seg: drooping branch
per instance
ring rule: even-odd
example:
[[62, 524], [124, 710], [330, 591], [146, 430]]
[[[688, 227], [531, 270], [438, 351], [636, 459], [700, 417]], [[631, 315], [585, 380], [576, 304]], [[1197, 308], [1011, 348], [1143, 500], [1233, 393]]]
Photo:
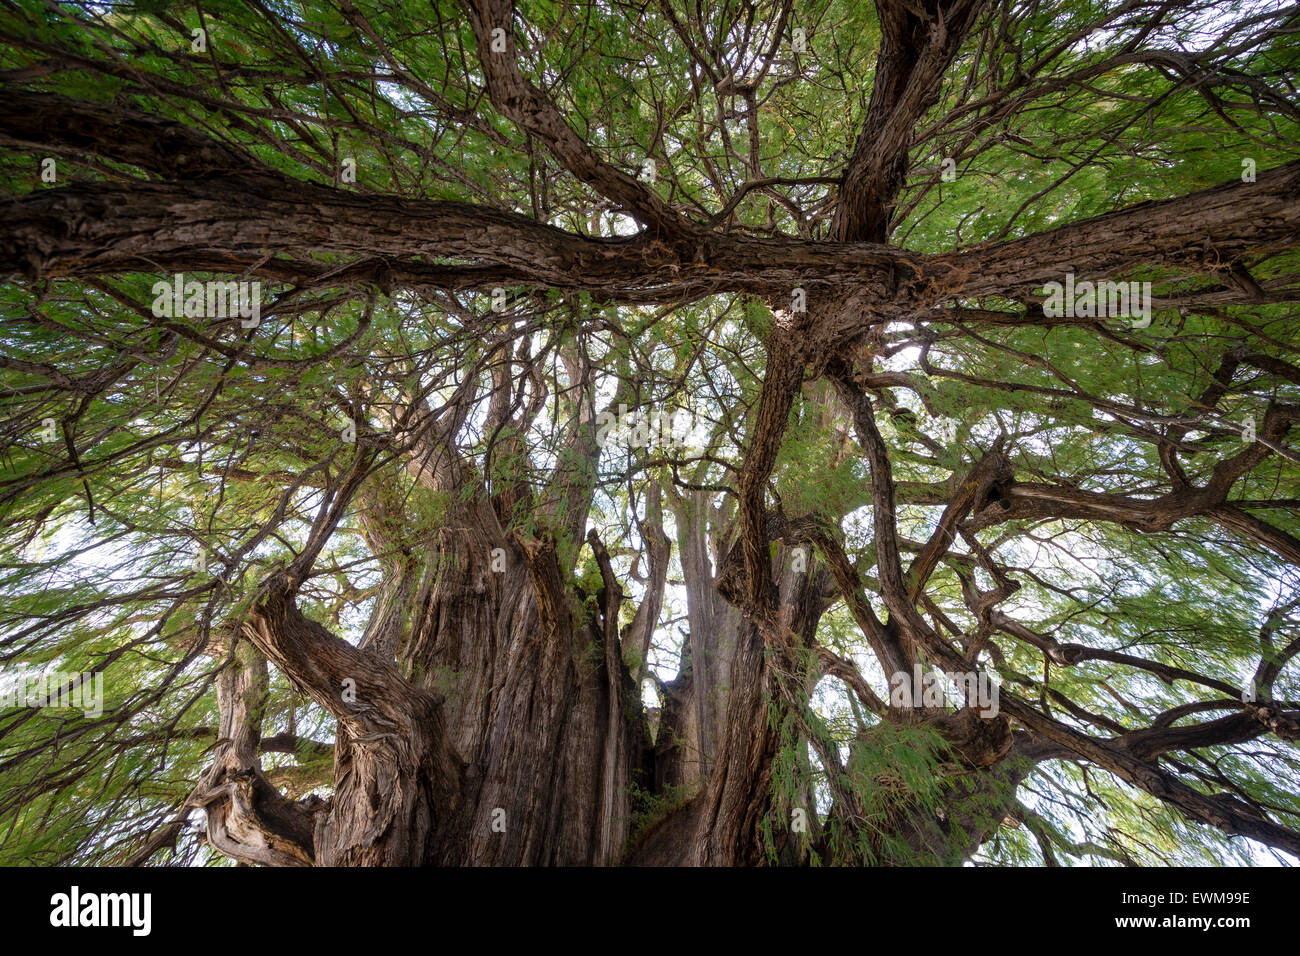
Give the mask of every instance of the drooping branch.
[[871, 471], [873, 528], [881, 597], [900, 630], [900, 639], [906, 655], [910, 658], [921, 634], [928, 630], [916, 610], [903, 574], [897, 530], [895, 491], [887, 447], [877, 429], [869, 398], [854, 384], [847, 365], [837, 359], [828, 365], [827, 374], [851, 412], [858, 440], [867, 457]]
[[647, 670], [649, 650], [654, 636], [658, 628], [668, 573], [671, 542], [663, 527], [661, 486], [653, 482], [647, 490], [646, 516], [639, 524], [640, 535], [645, 543], [644, 556], [648, 570], [645, 591], [632, 621], [623, 629], [620, 638], [623, 656], [638, 687]]
[[1229, 834], [1246, 836], [1300, 855], [1300, 833], [1277, 824], [1228, 796], [1211, 796], [1199, 792], [1161, 768], [1130, 753], [1123, 747], [1087, 736], [1043, 714], [1013, 694], [1004, 692], [1001, 697], [1001, 708], [1032, 731], [1067, 748], [1072, 752], [1109, 771], [1127, 782], [1177, 808], [1193, 820], [1216, 827]]
[[[971, 532], [1010, 520], [1030, 518], [1079, 518], [1117, 523], [1142, 532], [1167, 530], [1180, 520], [1199, 515], [1208, 516], [1225, 527], [1267, 547], [1285, 560], [1295, 563], [1300, 556], [1300, 543], [1291, 535], [1225, 502], [1233, 483], [1271, 454], [1268, 445], [1257, 440], [1239, 453], [1216, 464], [1207, 483], [1201, 487], [1183, 486], [1153, 499], [1089, 491], [1057, 485], [1012, 481], [1002, 484], [999, 506], [986, 508], [970, 517], [963, 526]], [[1280, 443], [1300, 415], [1300, 407], [1271, 403], [1258, 434], [1272, 443]]]
[[979, 508], [996, 482], [1009, 480], [1012, 474], [1010, 460], [996, 447], [984, 456], [957, 485], [941, 517], [938, 525], [921, 553], [913, 561], [907, 574], [909, 598], [916, 600], [941, 559], [954, 543], [958, 526], [973, 509]]
[[[826, 532], [817, 537], [818, 544], [826, 558], [831, 574], [855, 621], [887, 674], [910, 673], [915, 660], [914, 652], [900, 640], [897, 629], [888, 628], [880, 622], [864, 593], [860, 576], [849, 560], [837, 535]], [[844, 666], [837, 662], [830, 672], [846, 680]], [[864, 695], [861, 684], [851, 684], [869, 705], [872, 698]]]

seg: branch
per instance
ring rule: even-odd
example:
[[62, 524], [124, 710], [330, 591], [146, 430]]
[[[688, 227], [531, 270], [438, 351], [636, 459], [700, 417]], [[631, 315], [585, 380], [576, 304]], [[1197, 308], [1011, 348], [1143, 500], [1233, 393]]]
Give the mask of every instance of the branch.
[[951, 547], [958, 526], [972, 510], [987, 500], [989, 491], [995, 482], [1008, 480], [1012, 473], [1010, 460], [996, 448], [983, 456], [958, 485], [951, 497], [934, 532], [922, 551], [913, 561], [908, 572], [908, 594], [911, 601], [916, 599], [941, 559]]
[[[1032, 294], [1050, 281], [1061, 281], [1067, 271], [1093, 278], [1164, 265], [1182, 265], [1208, 272], [1244, 256], [1280, 251], [1300, 244], [1300, 160], [1260, 173], [1253, 184], [1235, 180], [1177, 198], [1143, 203], [995, 245], [982, 246], [937, 257], [935, 261], [950, 267], [964, 279], [955, 284], [961, 296]], [[1249, 301], [1243, 294], [1237, 301]]]
[[885, 241], [893, 204], [906, 179], [908, 153], [918, 121], [938, 100], [945, 75], [984, 4], [984, 0], [949, 0], [932, 5], [908, 3], [903, 0], [876, 0], [882, 36], [867, 113], [847, 167], [832, 226], [832, 234], [841, 241]]
[[1001, 708], [1033, 732], [1056, 742], [1145, 792], [1173, 806], [1195, 821], [1213, 826], [1229, 834], [1245, 836], [1300, 856], [1300, 834], [1263, 817], [1229, 797], [1202, 794], [1155, 765], [1146, 762], [1116, 745], [1088, 737], [1042, 714], [1011, 693], [1002, 692]]
[[542, 141], [569, 171], [660, 235], [670, 236], [688, 234], [692, 228], [650, 188], [602, 159], [569, 125], [551, 100], [522, 75], [519, 67], [514, 25], [515, 10], [513, 0], [467, 0], [465, 6], [474, 34], [490, 97], [497, 109], [527, 132]]
[[[234, 648], [234, 660], [216, 678], [220, 721], [215, 758], [186, 805], [204, 808], [208, 841], [222, 854], [244, 863], [277, 866], [311, 866], [315, 857], [313, 809], [288, 800], [264, 777], [258, 756], [262, 710], [267, 694], [266, 660], [245, 642]], [[151, 854], [158, 846], [152, 841], [148, 845]], [[171, 826], [163, 830], [170, 835]]]
[[263, 176], [280, 179], [280, 175], [251, 157], [188, 125], [102, 102], [75, 100], [55, 94], [8, 88], [0, 99], [0, 145], [42, 149], [52, 144], [72, 152], [94, 154], [154, 172], [168, 179], [191, 180], [216, 175]]

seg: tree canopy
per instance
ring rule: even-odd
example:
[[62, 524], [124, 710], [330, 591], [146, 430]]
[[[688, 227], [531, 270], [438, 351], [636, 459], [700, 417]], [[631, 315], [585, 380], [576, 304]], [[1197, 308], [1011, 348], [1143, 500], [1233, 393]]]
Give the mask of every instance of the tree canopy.
[[[1300, 17], [1274, 0], [645, 0], [638, 2], [316, 0], [90, 3], [19, 0], [0, 9], [0, 691], [34, 672], [103, 675], [102, 712], [13, 701], [0, 709], [0, 863], [97, 864], [1247, 864], [1300, 857], [1300, 462], [1293, 431], [1300, 416]], [[994, 702], [898, 694], [899, 675], [946, 675], [995, 689]]]

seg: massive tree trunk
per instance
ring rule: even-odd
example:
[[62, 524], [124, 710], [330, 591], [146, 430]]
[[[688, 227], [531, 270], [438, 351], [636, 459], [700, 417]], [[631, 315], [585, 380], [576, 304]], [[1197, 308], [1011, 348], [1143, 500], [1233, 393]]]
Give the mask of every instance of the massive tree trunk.
[[666, 699], [656, 736], [656, 788], [660, 793], [676, 787], [694, 794], [713, 771], [732, 681], [731, 670], [742, 626], [738, 611], [718, 594], [714, 569], [719, 539], [725, 535], [722, 514], [715, 509], [709, 496], [698, 491], [676, 495], [672, 503], [677, 545], [687, 603], [688, 634], [683, 646], [678, 677], [664, 686]]
[[[629, 834], [631, 785], [650, 774], [648, 736], [630, 673], [619, 652], [617, 628], [618, 586], [611, 575], [588, 615], [562, 578], [555, 543], [544, 539], [516, 540], [503, 571], [490, 570], [490, 550], [452, 546], [445, 536], [416, 601], [406, 609], [416, 622], [394, 666], [375, 647], [354, 649], [300, 614], [283, 592], [253, 609], [243, 634], [339, 719], [334, 796], [323, 809], [311, 803], [316, 818], [314, 843], [305, 839], [306, 805], [292, 819], [299, 832], [278, 835], [293, 847], [290, 857], [325, 865], [572, 865], [617, 863]], [[250, 773], [254, 787], [261, 774], [248, 757], [245, 738], [255, 739], [246, 690], [222, 693], [223, 719], [244, 725], [231, 756], [214, 767], [212, 788], [221, 786], [227, 765]], [[208, 813], [212, 842], [239, 860], [271, 862], [270, 851], [246, 847], [227, 837], [232, 812]], [[226, 678], [240, 689], [254, 678]], [[263, 810], [283, 811], [274, 799]], [[277, 844], [258, 836], [256, 846]]]

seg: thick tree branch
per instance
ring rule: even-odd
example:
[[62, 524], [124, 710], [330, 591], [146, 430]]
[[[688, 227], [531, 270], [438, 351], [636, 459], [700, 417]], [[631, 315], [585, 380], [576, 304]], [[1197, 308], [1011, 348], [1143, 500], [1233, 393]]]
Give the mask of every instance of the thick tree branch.
[[691, 231], [691, 227], [665, 204], [653, 190], [605, 161], [571, 128], [561, 113], [542, 91], [524, 77], [519, 67], [514, 23], [515, 7], [513, 0], [468, 0], [465, 5], [474, 34], [490, 97], [496, 108], [527, 132], [544, 142], [569, 171], [635, 217], [657, 234], [665, 236], [681, 235]]
[[268, 689], [265, 659], [248, 643], [237, 643], [233, 660], [217, 677], [217, 691], [220, 719], [214, 762], [187, 803], [205, 809], [208, 840], [218, 851], [241, 862], [275, 866], [295, 866], [312, 865], [315, 854], [312, 811], [284, 797], [265, 777], [258, 759], [262, 710]]
[[50, 146], [76, 153], [97, 155], [153, 172], [166, 179], [187, 180], [226, 175], [283, 180], [282, 176], [250, 156], [224, 144], [194, 127], [104, 102], [74, 100], [61, 95], [10, 88], [0, 98], [0, 145], [24, 148], [46, 148]]
[[908, 153], [917, 123], [938, 100], [944, 76], [985, 4], [984, 0], [928, 0], [914, 3], [903, 0], [876, 0], [882, 36], [868, 110], [846, 169], [831, 231], [839, 241], [886, 241], [892, 206], [906, 178]]

